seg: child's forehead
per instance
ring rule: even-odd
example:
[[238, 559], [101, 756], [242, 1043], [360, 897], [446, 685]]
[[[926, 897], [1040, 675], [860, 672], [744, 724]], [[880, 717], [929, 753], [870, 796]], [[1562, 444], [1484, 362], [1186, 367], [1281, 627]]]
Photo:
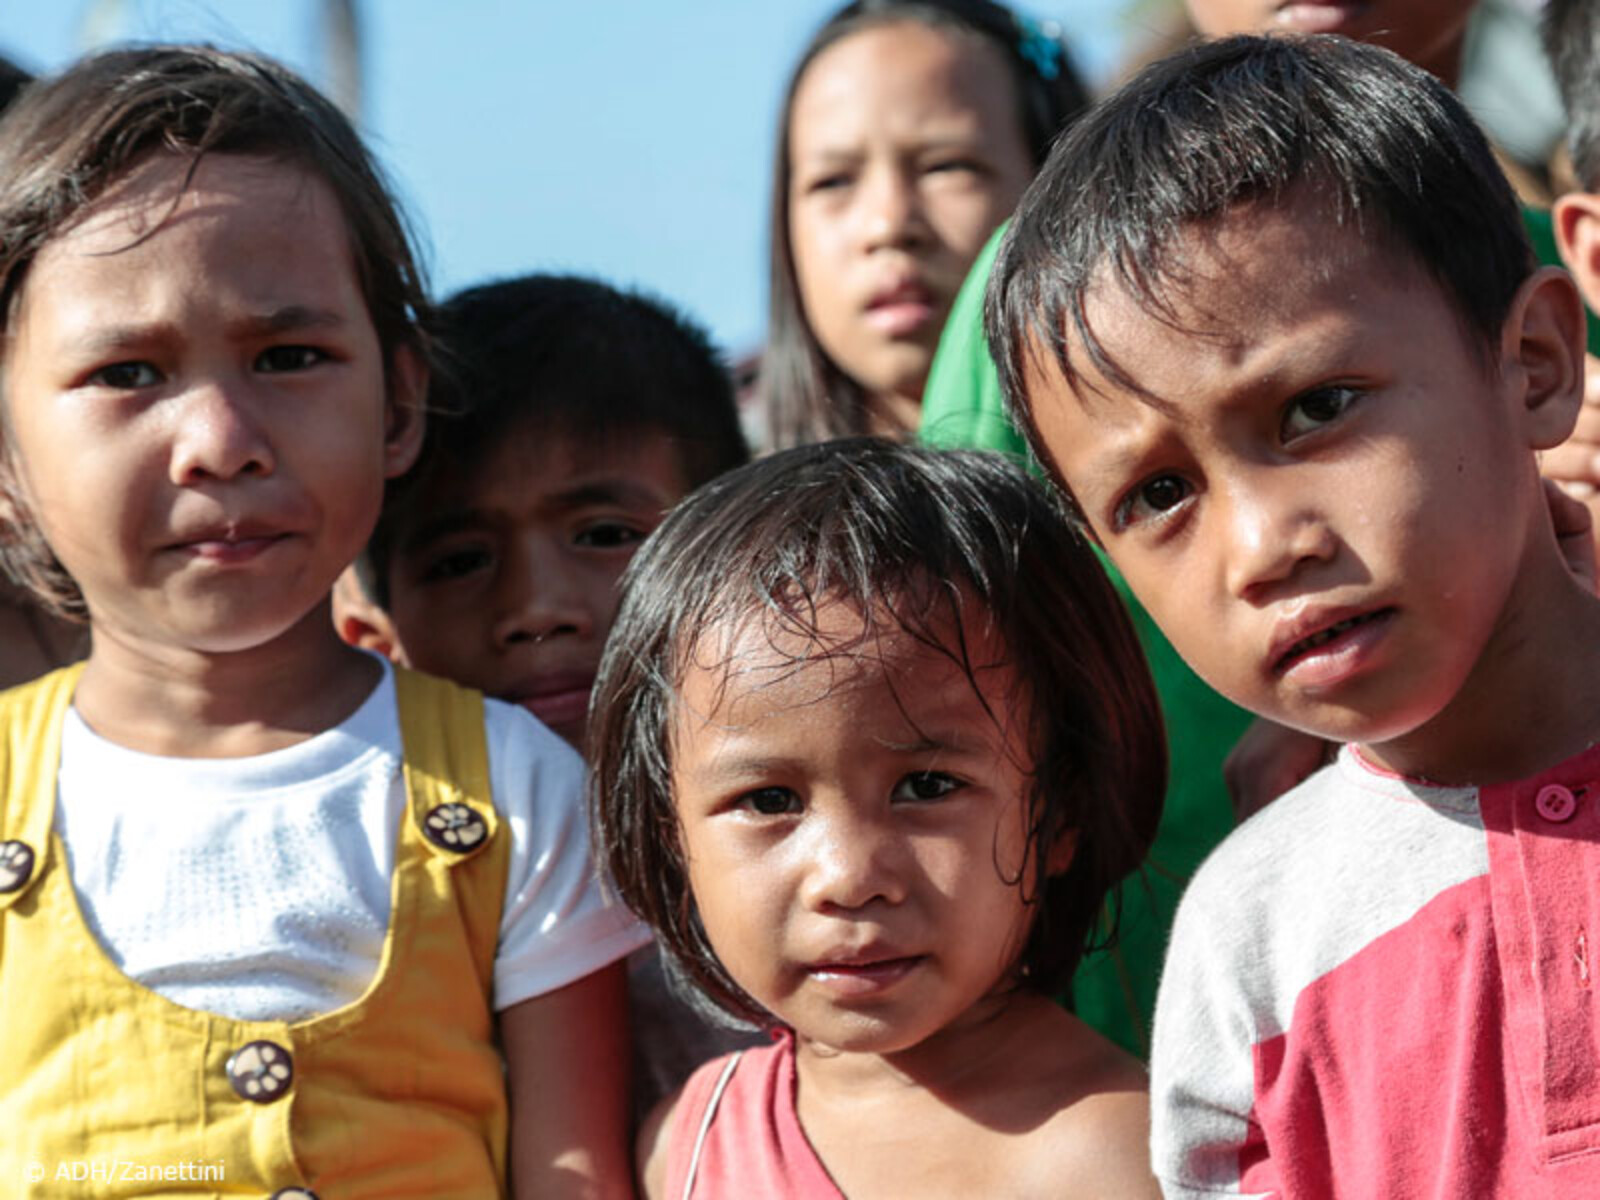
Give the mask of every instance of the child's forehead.
[[151, 271], [151, 263], [197, 271], [231, 306], [226, 314], [213, 309], [201, 314], [236, 323], [247, 319], [276, 327], [329, 325], [366, 311], [343, 213], [330, 187], [314, 174], [282, 161], [250, 155], [160, 152], [147, 156], [61, 226], [43, 243], [28, 269], [14, 320], [35, 309], [39, 291], [50, 292], [50, 307], [64, 335], [86, 339], [107, 335], [107, 328], [143, 328], [193, 316], [183, 294], [162, 283], [168, 275]]
[[304, 220], [332, 216], [343, 229], [342, 213], [328, 183], [298, 164], [276, 157], [248, 154], [154, 151], [139, 158], [56, 231], [55, 237], [75, 236], [82, 240], [111, 240], [142, 237], [179, 222], [209, 220], [235, 209], [272, 210], [280, 220]]
[[147, 352], [156, 339], [169, 344], [215, 336], [238, 339], [304, 331], [352, 339], [351, 346], [364, 346], [375, 335], [343, 213], [330, 187], [315, 175], [280, 161], [236, 154], [194, 156], [165, 152], [150, 156], [54, 232], [30, 261], [5, 324], [15, 337], [12, 360], [25, 345], [43, 362], [81, 363], [104, 353]]
[[[1330, 281], [1375, 276], [1408, 283], [1412, 273], [1409, 261], [1397, 256], [1389, 232], [1372, 220], [1361, 226], [1341, 214], [1334, 203], [1315, 196], [1308, 185], [1299, 185], [1277, 200], [1261, 199], [1234, 205], [1215, 218], [1189, 222], [1170, 239], [1155, 259], [1159, 272], [1134, 280], [1105, 260], [1093, 273], [1085, 302], [1107, 305], [1107, 318], [1115, 313], [1124, 321], [1139, 311], [1178, 319], [1178, 331], [1205, 338], [1259, 319], [1264, 312], [1277, 312], [1327, 290]], [[1345, 293], [1351, 306], [1360, 303], [1355, 296]]]
[[676, 737], [710, 735], [725, 742], [784, 740], [797, 730], [796, 722], [840, 728], [861, 745], [936, 745], [973, 747], [1007, 739], [1026, 710], [1013, 702], [1017, 678], [992, 632], [975, 623], [970, 636], [950, 625], [941, 637], [907, 629], [889, 616], [869, 621], [848, 602], [829, 603], [802, 618], [752, 612], [707, 626], [683, 657], [674, 704]]
[[1086, 332], [1068, 325], [1063, 337], [1069, 370], [1036, 338], [1024, 359], [1031, 415], [1044, 455], [1092, 522], [1106, 499], [1143, 471], [1150, 456], [1170, 438], [1218, 440], [1243, 420], [1274, 428], [1293, 397], [1328, 386], [1369, 386], [1414, 362], [1420, 346], [1436, 365], [1470, 357], [1475, 371], [1486, 370], [1479, 344], [1441, 284], [1385, 233], [1375, 236], [1323, 216], [1322, 205], [1259, 205], [1233, 210], [1218, 222], [1185, 230], [1166, 258], [1163, 275], [1135, 284], [1104, 266], [1083, 297]]
[[886, 601], [873, 605], [870, 613], [849, 598], [808, 598], [792, 606], [750, 605], [703, 624], [682, 651], [681, 673], [686, 681], [695, 676], [703, 693], [720, 699], [754, 697], [754, 707], [763, 707], [762, 694], [786, 693], [782, 703], [821, 702], [837, 695], [900, 685], [911, 679], [923, 684], [948, 678], [970, 682], [970, 674], [996, 670], [1005, 665], [1004, 648], [992, 622], [980, 614], [924, 612], [920, 627], [912, 628], [905, 614]]
[[612, 496], [616, 501], [664, 511], [688, 492], [680, 453], [671, 439], [653, 430], [634, 429], [613, 431], [575, 428], [570, 422], [526, 414], [451, 440], [425, 483], [427, 505], [437, 502], [462, 503], [472, 497], [517, 496], [529, 501], [593, 503]]
[[1162, 248], [1155, 271], [1123, 271], [1110, 259], [1098, 264], [1082, 297], [1085, 329], [1064, 329], [1064, 350], [1072, 370], [1070, 383], [1049, 351], [1036, 339], [1024, 361], [1041, 394], [1069, 393], [1091, 410], [1128, 400], [1156, 406], [1178, 399], [1199, 382], [1192, 369], [1194, 354], [1219, 358], [1245, 372], [1252, 361], [1262, 370], [1340, 352], [1365, 333], [1375, 298], [1405, 297], [1419, 304], [1449, 306], [1443, 287], [1384, 229], [1339, 219], [1332, 206], [1297, 192], [1278, 202], [1255, 202], [1236, 206], [1214, 220], [1188, 224]]

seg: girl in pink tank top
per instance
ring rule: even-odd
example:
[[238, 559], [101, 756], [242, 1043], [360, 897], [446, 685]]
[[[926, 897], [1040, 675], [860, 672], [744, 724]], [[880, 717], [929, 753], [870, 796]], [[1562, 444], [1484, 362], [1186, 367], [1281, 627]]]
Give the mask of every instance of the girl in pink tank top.
[[724, 476], [680, 505], [634, 559], [595, 689], [591, 730], [597, 839], [626, 902], [655, 929], [667, 959], [709, 1012], [772, 1032], [772, 1044], [708, 1063], [650, 1116], [638, 1143], [642, 1187], [648, 1197], [1156, 1196], [1148, 1165], [1146, 1083], [1139, 1065], [1050, 1000], [1088, 945], [1108, 936], [1103, 907], [1110, 887], [1139, 866], [1159, 818], [1166, 755], [1156, 700], [1126, 617], [1090, 550], [1040, 485], [1000, 455], [922, 450], [864, 438], [789, 451]]

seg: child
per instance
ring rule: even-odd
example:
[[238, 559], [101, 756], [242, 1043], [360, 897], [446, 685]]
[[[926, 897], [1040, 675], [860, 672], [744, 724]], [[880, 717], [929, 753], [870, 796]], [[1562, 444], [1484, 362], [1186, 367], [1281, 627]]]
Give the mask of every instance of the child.
[[429, 407], [462, 415], [436, 421], [424, 462], [392, 493], [372, 539], [335, 601], [340, 635], [406, 665], [432, 672], [525, 707], [581, 751], [594, 672], [615, 610], [618, 577], [638, 545], [682, 494], [747, 459], [729, 378], [702, 330], [657, 302], [581, 278], [535, 275], [467, 289], [440, 308], [439, 340], [453, 365], [435, 382]]
[[835, 11], [806, 47], [786, 89], [776, 142], [772, 220], [769, 338], [760, 369], [759, 443], [772, 448], [865, 431], [904, 435], [914, 430], [930, 362], [952, 301], [978, 249], [1015, 204], [1059, 129], [1087, 104], [1087, 94], [1055, 33], [989, 0], [858, 0]]
[[[335, 622], [346, 641], [526, 707], [581, 752], [584, 748], [590, 689], [616, 609], [619, 576], [643, 539], [688, 490], [748, 460], [729, 378], [703, 331], [662, 304], [585, 278], [534, 274], [466, 290], [441, 306], [434, 323], [452, 368], [434, 376], [429, 408], [452, 414], [434, 423], [424, 462], [393, 489], [366, 550], [335, 591]], [[640, 1116], [705, 1060], [738, 1042], [694, 1016], [670, 992], [652, 947], [631, 959], [629, 996], [634, 1048], [633, 1105]]]
[[1239, 38], [1203, 46], [1150, 68], [1066, 137], [1022, 205], [995, 269], [987, 323], [1021, 427], [1144, 604], [1200, 674], [1245, 708], [1349, 746], [1334, 764], [1243, 826], [1198, 872], [1179, 913], [1158, 1006], [1152, 1066], [1153, 1160], [1168, 1195], [1575, 1197], [1600, 1190], [1599, 1110], [1588, 934], [1600, 819], [1592, 795], [1600, 764], [1600, 602], [1570, 574], [1557, 543], [1533, 455], [1569, 433], [1582, 393], [1583, 309], [1568, 275], [1534, 264], [1513, 198], [1481, 134], [1447, 88], [1389, 52], [1338, 38]]
[[517, 1196], [627, 1192], [622, 958], [642, 932], [599, 895], [586, 846], [578, 757], [525, 714], [343, 646], [330, 624], [329, 588], [372, 531], [385, 483], [412, 464], [422, 438], [424, 292], [397, 211], [358, 138], [330, 102], [275, 63], [210, 49], [157, 47], [104, 53], [30, 90], [0, 126], [0, 292], [4, 297], [4, 565], [59, 610], [87, 616], [89, 659], [0, 698], [6, 784], [0, 792], [0, 1178], [45, 1183], [116, 1170], [118, 1181], [186, 1178], [264, 1196], [504, 1195], [509, 1167]]
[[715, 481], [678, 507], [633, 562], [596, 688], [593, 798], [596, 828], [622, 894], [707, 998], [730, 1016], [776, 1032], [773, 1046], [710, 1063], [656, 1113], [639, 1137], [641, 1175], [647, 1196], [1150, 1196], [1143, 1075], [1135, 1062], [1047, 999], [1076, 963], [1109, 887], [1138, 864], [1158, 818], [1165, 762], [1156, 703], [1126, 620], [1092, 557], [1037, 485], [1000, 457], [923, 451], [865, 439], [791, 450]]

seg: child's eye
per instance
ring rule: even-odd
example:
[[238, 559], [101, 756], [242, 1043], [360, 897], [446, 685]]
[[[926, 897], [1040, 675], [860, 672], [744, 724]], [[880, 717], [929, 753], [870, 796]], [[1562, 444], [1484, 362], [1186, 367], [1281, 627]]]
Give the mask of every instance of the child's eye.
[[1115, 525], [1121, 528], [1159, 518], [1185, 501], [1192, 493], [1192, 486], [1180, 476], [1167, 474], [1155, 476], [1142, 482], [1121, 501], [1115, 515]]
[[942, 799], [962, 786], [960, 781], [942, 772], [932, 771], [911, 773], [898, 782], [891, 797], [895, 801], [927, 802]]
[[799, 797], [791, 789], [779, 787], [760, 788], [746, 794], [740, 800], [741, 805], [753, 812], [763, 816], [787, 815], [800, 811]]
[[267, 348], [257, 356], [254, 366], [255, 370], [268, 373], [294, 372], [308, 369], [326, 360], [328, 356], [325, 352], [315, 347], [299, 345], [280, 345]]
[[118, 390], [132, 390], [154, 386], [161, 381], [160, 373], [151, 363], [140, 361], [130, 361], [111, 364], [97, 370], [88, 378], [91, 384]]
[[852, 178], [849, 173], [840, 171], [817, 175], [807, 180], [804, 189], [806, 193], [824, 192], [841, 188], [848, 186]]
[[633, 545], [643, 540], [649, 531], [618, 521], [599, 521], [582, 528], [573, 539], [576, 545], [600, 549], [607, 549]]
[[485, 547], [465, 547], [441, 554], [429, 560], [422, 573], [422, 582], [445, 582], [461, 578], [476, 572], [489, 569], [493, 563], [493, 554]]
[[1315, 389], [1298, 396], [1290, 402], [1284, 414], [1281, 431], [1282, 442], [1288, 443], [1338, 420], [1359, 400], [1360, 394], [1356, 389], [1342, 386], [1330, 386]]

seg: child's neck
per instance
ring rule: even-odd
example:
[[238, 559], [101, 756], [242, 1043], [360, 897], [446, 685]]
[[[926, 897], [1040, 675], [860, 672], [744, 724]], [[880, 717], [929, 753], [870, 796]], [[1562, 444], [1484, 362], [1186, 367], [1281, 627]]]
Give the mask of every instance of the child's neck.
[[339, 641], [325, 605], [268, 644], [232, 653], [208, 653], [123, 639], [114, 631], [93, 629], [91, 652], [74, 696], [74, 707], [89, 726], [109, 741], [141, 752], [174, 757], [242, 757], [282, 749], [336, 726], [360, 705], [380, 677], [379, 663]]
[[[853, 1196], [1100, 1195], [1093, 1185], [1063, 1178], [1057, 1169], [1076, 1160], [1071, 1147], [1103, 1132], [1079, 1102], [1110, 1093], [1142, 1094], [1146, 1084], [1137, 1063], [1042, 995], [1015, 992], [1001, 1005], [989, 1005], [906, 1050], [890, 1054], [837, 1052], [797, 1038], [797, 1112], [806, 1136], [842, 1191]], [[1051, 1183], [1044, 1189], [1018, 1187], [1018, 1180], [1036, 1175], [1040, 1163], [1052, 1165]], [[1105, 1149], [1095, 1143], [1091, 1158]]]
[[1529, 777], [1600, 742], [1600, 601], [1574, 582], [1564, 563], [1543, 558], [1533, 563], [1510, 598], [1490, 638], [1456, 697], [1439, 715], [1415, 731], [1382, 743], [1363, 746], [1364, 753], [1379, 765], [1410, 778], [1455, 785], [1499, 783]]
[[908, 1089], [935, 1094], [949, 1104], [964, 1096], [981, 1096], [993, 1090], [996, 1071], [1012, 1072], [1038, 1060], [1036, 1056], [1011, 1053], [1012, 1045], [1038, 1044], [1042, 1029], [1066, 1014], [1046, 998], [1020, 990], [987, 998], [962, 1018], [910, 1048], [886, 1054], [839, 1051], [796, 1035], [797, 1073], [813, 1098], [904, 1094]]

